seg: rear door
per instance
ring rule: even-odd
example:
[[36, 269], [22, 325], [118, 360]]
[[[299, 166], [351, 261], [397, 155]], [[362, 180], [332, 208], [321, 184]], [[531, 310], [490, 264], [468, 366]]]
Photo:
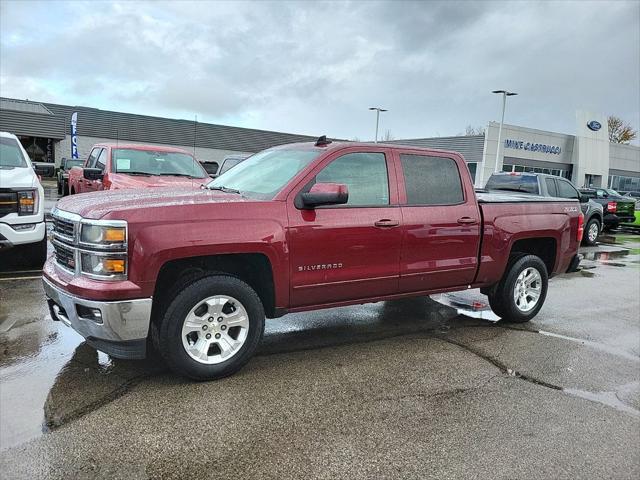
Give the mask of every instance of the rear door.
[[468, 172], [461, 158], [455, 158], [442, 153], [400, 152], [397, 159], [401, 207], [403, 220], [400, 268], [400, 292], [413, 292], [472, 284], [478, 264], [481, 219], [479, 210]]
[[[336, 152], [312, 171], [288, 199], [289, 235], [291, 266], [291, 305], [295, 307], [331, 303], [382, 296], [397, 292], [398, 282], [401, 229], [401, 215], [397, 200], [397, 187], [393, 162], [386, 148], [357, 148]], [[349, 192], [349, 199], [346, 205], [323, 206], [310, 210], [296, 208], [294, 201], [296, 196], [310, 189], [314, 183], [339, 183], [347, 185]]]

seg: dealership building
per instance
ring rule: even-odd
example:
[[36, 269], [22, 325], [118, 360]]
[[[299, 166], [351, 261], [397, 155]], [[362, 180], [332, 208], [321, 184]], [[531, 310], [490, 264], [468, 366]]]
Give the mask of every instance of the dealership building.
[[[194, 152], [199, 160], [220, 162], [226, 155], [237, 153], [253, 153], [275, 145], [315, 140], [317, 136], [309, 136], [196, 122], [109, 111], [86, 107], [61, 105], [0, 97], [0, 130], [16, 134], [33, 160], [60, 163], [60, 159], [75, 156], [85, 159], [94, 144], [104, 142], [139, 143], [178, 146]], [[575, 134], [560, 133], [504, 124], [499, 142], [499, 123], [489, 122], [483, 135], [407, 139], [388, 142], [393, 143], [458, 151], [465, 157], [476, 186], [482, 187], [494, 171], [522, 172], [532, 171], [559, 175], [569, 179], [577, 186], [601, 186], [623, 191], [633, 190], [640, 191], [640, 146], [609, 143], [606, 115], [577, 111]]]

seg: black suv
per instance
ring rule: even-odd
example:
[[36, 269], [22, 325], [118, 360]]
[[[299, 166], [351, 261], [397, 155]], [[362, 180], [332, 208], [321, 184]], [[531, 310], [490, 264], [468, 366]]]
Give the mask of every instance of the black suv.
[[68, 185], [68, 173], [71, 168], [75, 166], [82, 166], [84, 161], [83, 159], [74, 159], [62, 158], [60, 166], [57, 172], [57, 188], [58, 194], [67, 195], [69, 194]]
[[548, 197], [571, 198], [579, 201], [584, 218], [584, 229], [583, 244], [591, 246], [595, 244], [603, 225], [603, 207], [585, 196], [580, 194], [571, 182], [564, 178], [552, 175], [531, 172], [521, 173], [493, 173], [484, 187], [488, 190], [514, 191]]
[[620, 223], [635, 223], [635, 199], [623, 196], [614, 190], [602, 188], [581, 188], [580, 192], [594, 201], [602, 205], [604, 210], [604, 221], [605, 229], [616, 229]]

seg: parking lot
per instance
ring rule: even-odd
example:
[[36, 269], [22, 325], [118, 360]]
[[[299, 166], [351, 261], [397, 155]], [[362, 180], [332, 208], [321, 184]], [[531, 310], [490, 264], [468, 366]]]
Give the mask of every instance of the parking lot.
[[[157, 358], [140, 361], [117, 361], [87, 346], [79, 335], [49, 317], [37, 272], [21, 272], [9, 266], [0, 274], [0, 462], [3, 478], [237, 478], [461, 478], [630, 478], [640, 473], [640, 321], [638, 317], [640, 286], [640, 235], [619, 233], [605, 236], [599, 246], [584, 249], [583, 271], [553, 278], [542, 313], [526, 325], [509, 325], [496, 320], [477, 291], [294, 314], [268, 321], [261, 352], [238, 375], [215, 382], [193, 383], [169, 373]], [[47, 186], [47, 208], [55, 203], [55, 187]]]

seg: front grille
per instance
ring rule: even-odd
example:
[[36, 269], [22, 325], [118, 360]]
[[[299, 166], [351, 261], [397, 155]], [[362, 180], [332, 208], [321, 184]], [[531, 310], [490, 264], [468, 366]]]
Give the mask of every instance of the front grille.
[[8, 214], [17, 212], [17, 193], [13, 192], [0, 192], [0, 218]]
[[57, 234], [68, 239], [73, 240], [74, 236], [74, 223], [69, 220], [54, 216], [53, 219], [53, 230], [54, 234]]
[[54, 245], [55, 258], [57, 263], [63, 267], [68, 269], [74, 272], [76, 264], [74, 250], [66, 247], [56, 242], [55, 241]]

